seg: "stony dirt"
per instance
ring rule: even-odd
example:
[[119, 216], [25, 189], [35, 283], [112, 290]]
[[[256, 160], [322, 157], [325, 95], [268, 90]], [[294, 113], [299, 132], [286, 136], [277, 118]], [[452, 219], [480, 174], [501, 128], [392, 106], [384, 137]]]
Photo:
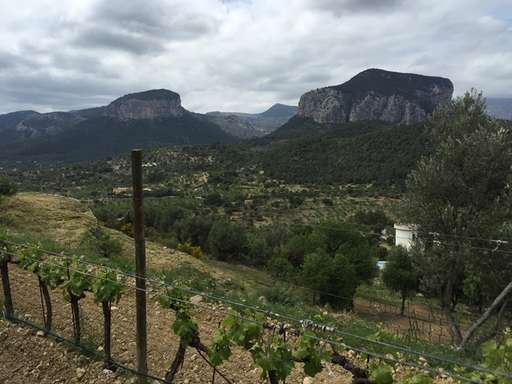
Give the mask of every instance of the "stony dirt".
[[[130, 383], [133, 377], [120, 372], [115, 374], [103, 370], [101, 362], [93, 361], [72, 351], [68, 347], [23, 326], [9, 324], [2, 320], [0, 324], [0, 383]], [[178, 340], [170, 329], [174, 316], [172, 311], [159, 307], [156, 294], [149, 294], [148, 309], [148, 362], [151, 374], [159, 377], [163, 377], [174, 356], [178, 346]], [[113, 307], [113, 355], [116, 361], [131, 367], [135, 366], [135, 331], [134, 292], [127, 291], [122, 300]], [[10, 270], [14, 303], [18, 316], [40, 324], [42, 323], [40, 300], [35, 276], [14, 266]], [[83, 336], [83, 342], [91, 348], [96, 348], [102, 344], [102, 317], [101, 310], [90, 295], [81, 301]], [[237, 349], [229, 361], [219, 369], [234, 383], [259, 383], [261, 371], [253, 365], [249, 354]], [[176, 378], [176, 383], [211, 383], [212, 369], [199, 355], [195, 350], [188, 349], [183, 367]], [[202, 302], [200, 307], [195, 310], [193, 319], [199, 323], [201, 339], [206, 345], [210, 344], [226, 309], [219, 305]], [[54, 310], [54, 331], [70, 339], [72, 334], [70, 306], [64, 301], [60, 290], [52, 291], [52, 299]], [[325, 370], [308, 383], [349, 383], [352, 377], [339, 367], [328, 364]], [[304, 383], [305, 377], [299, 363], [287, 383]], [[225, 382], [217, 376], [216, 383]]]

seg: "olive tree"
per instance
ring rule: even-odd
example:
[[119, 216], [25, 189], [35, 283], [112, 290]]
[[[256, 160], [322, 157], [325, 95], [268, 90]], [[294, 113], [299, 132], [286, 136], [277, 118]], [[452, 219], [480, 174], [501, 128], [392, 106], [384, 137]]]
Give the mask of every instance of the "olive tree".
[[498, 302], [494, 301], [507, 287], [512, 278], [512, 271], [509, 266], [512, 254], [501, 252], [503, 244], [491, 243], [486, 239], [501, 238], [507, 231], [512, 215], [511, 182], [512, 148], [510, 127], [489, 117], [485, 112], [485, 102], [481, 94], [472, 91], [436, 111], [429, 125], [432, 134], [433, 154], [419, 161], [415, 170], [409, 175], [402, 208], [402, 220], [418, 225], [418, 247], [415, 258], [420, 275], [422, 291], [438, 296], [442, 308], [450, 324], [450, 332], [455, 342], [463, 347], [474, 335], [475, 330], [464, 336], [455, 315], [456, 305], [468, 300], [467, 294], [470, 290], [472, 296], [478, 295], [485, 306], [490, 305], [491, 313], [502, 313], [501, 309], [507, 302], [508, 292]]

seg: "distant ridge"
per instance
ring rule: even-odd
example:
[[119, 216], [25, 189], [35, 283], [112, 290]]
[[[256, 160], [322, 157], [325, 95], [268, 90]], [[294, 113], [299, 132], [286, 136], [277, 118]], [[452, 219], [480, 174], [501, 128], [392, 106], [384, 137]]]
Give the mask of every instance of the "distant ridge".
[[496, 118], [508, 120], [512, 120], [512, 98], [486, 98], [487, 112], [492, 116]]
[[299, 107], [276, 103], [264, 112], [252, 114], [248, 113], [232, 112], [208, 112], [206, 115], [208, 119], [222, 127], [227, 132], [237, 137], [244, 138], [260, 137], [268, 134], [272, 132], [288, 121], [292, 117], [297, 113]]

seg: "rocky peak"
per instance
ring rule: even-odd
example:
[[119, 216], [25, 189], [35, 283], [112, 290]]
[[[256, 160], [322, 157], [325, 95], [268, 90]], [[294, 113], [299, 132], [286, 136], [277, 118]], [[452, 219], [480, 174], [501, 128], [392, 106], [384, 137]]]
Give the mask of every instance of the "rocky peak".
[[177, 117], [183, 115], [185, 110], [181, 105], [180, 95], [169, 90], [163, 89], [159, 89], [125, 95], [117, 99], [108, 105], [105, 109], [105, 115], [113, 117], [121, 120], [144, 119], [152, 119], [170, 117]]
[[319, 123], [339, 124], [337, 123], [371, 120], [376, 120], [401, 124], [412, 124], [423, 121], [430, 115], [436, 107], [450, 101], [453, 93], [453, 85], [450, 79], [406, 73], [391, 72], [379, 69], [369, 69], [362, 72], [343, 84], [322, 88], [308, 92], [300, 98], [298, 116], [310, 118]]

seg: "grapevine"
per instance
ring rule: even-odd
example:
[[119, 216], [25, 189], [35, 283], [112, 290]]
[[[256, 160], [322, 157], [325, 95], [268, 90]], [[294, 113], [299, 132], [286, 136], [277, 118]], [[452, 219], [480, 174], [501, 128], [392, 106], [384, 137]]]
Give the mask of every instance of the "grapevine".
[[48, 332], [52, 330], [52, 320], [53, 314], [51, 298], [46, 280], [42, 278], [41, 269], [43, 262], [43, 257], [44, 253], [40, 244], [35, 245], [37, 246], [23, 248], [17, 253], [18, 257], [18, 262], [21, 268], [22, 268], [37, 275], [41, 298], [41, 302], [43, 314], [44, 329]]
[[80, 310], [79, 301], [85, 297], [85, 292], [91, 289], [91, 278], [86, 268], [80, 262], [79, 258], [75, 257], [69, 264], [67, 270], [68, 278], [62, 285], [64, 297], [71, 305], [73, 325], [73, 334], [75, 343], [79, 344], [81, 337]]
[[262, 379], [268, 379], [271, 384], [285, 382], [297, 362], [304, 362], [304, 373], [309, 376], [314, 376], [323, 369], [322, 362], [327, 360], [329, 356], [322, 346], [306, 332], [293, 347], [286, 341], [285, 332], [275, 333], [276, 327], [271, 325], [264, 327], [264, 315], [247, 310], [237, 312], [231, 310], [222, 323], [221, 327], [215, 336], [210, 352], [209, 357], [213, 364], [218, 366], [231, 357], [231, 346], [236, 345], [242, 347], [249, 351], [256, 366], [260, 367], [262, 371]]
[[172, 363], [165, 376], [165, 382], [172, 383], [185, 358], [186, 349], [190, 346], [202, 351], [207, 352], [207, 348], [201, 343], [199, 338], [198, 325], [192, 319], [190, 313], [190, 306], [188, 303], [188, 299], [182, 292], [177, 289], [166, 290], [166, 293], [160, 297], [160, 304], [164, 307], [169, 308], [174, 310], [176, 314], [175, 320], [171, 327], [173, 332], [180, 338], [178, 350]]
[[117, 303], [120, 299], [124, 286], [123, 282], [118, 277], [116, 272], [110, 271], [98, 270], [94, 276], [91, 288], [97, 303], [101, 303], [103, 312], [104, 322], [104, 336], [103, 340], [104, 358], [104, 366], [106, 369], [113, 370], [115, 369], [111, 354], [111, 307], [113, 302]]

